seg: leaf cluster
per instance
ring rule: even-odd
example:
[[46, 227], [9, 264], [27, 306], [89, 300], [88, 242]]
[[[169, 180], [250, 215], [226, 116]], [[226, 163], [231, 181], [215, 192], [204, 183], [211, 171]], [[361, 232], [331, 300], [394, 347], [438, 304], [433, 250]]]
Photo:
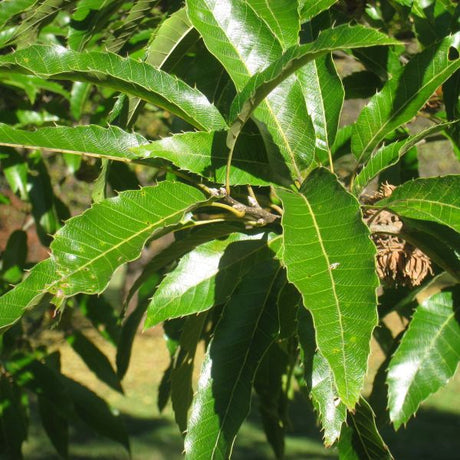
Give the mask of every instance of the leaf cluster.
[[[98, 0], [12, 0], [0, 4], [0, 122], [0, 158], [4, 180], [28, 207], [30, 221], [10, 235], [1, 258], [0, 327], [3, 331], [0, 376], [0, 447], [9, 458], [19, 458], [27, 432], [27, 397], [35, 393], [44, 427], [61, 457], [68, 457], [68, 424], [78, 419], [129, 449], [129, 441], [119, 417], [113, 415], [105, 401], [60, 371], [59, 354], [42, 347], [40, 333], [53, 324], [101, 381], [121, 392], [137, 330], [163, 323], [170, 361], [158, 393], [160, 410], [170, 401], [183, 437], [186, 458], [229, 459], [240, 427], [249, 412], [253, 392], [258, 395], [264, 430], [277, 458], [283, 458], [288, 404], [296, 388], [312, 401], [327, 447], [335, 446], [343, 458], [393, 458], [379, 432], [379, 422], [386, 413], [396, 429], [409, 421], [423, 401], [453, 377], [460, 357], [459, 293], [460, 271], [460, 176], [419, 177], [418, 147], [440, 139], [459, 158], [460, 37], [457, 6], [454, 1], [385, 0], [369, 2], [290, 0], [189, 0], [182, 2]], [[388, 357], [379, 372], [386, 375], [387, 389], [376, 384], [368, 400], [362, 395], [373, 337]], [[116, 369], [78, 325], [83, 315], [116, 347]], [[123, 287], [124, 298], [119, 307], [102, 296], [126, 263], [137, 279]], [[27, 258], [27, 232], [31, 224], [50, 256], [35, 265]], [[420, 286], [407, 285], [398, 274], [401, 270], [421, 272], [415, 251], [421, 251], [430, 265]], [[391, 312], [410, 317], [403, 336], [393, 337], [385, 318]], [[82, 184], [91, 206], [78, 206], [64, 186]], [[207, 348], [197, 383], [192, 377], [200, 341]], [[355, 98], [366, 102], [354, 121], [346, 124], [344, 119]], [[382, 265], [395, 276], [379, 280]], [[390, 179], [392, 194], [378, 189]], [[344, 62], [354, 70], [345, 76]]]

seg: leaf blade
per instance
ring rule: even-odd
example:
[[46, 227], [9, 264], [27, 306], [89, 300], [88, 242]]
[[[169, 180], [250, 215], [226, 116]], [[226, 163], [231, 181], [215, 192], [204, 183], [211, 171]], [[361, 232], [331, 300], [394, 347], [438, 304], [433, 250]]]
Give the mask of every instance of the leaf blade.
[[[277, 192], [285, 208], [282, 221], [284, 249], [283, 260], [286, 265], [289, 279], [302, 294], [305, 307], [311, 311], [316, 329], [318, 348], [331, 366], [339, 396], [348, 407], [352, 408], [358, 400], [367, 366], [371, 333], [377, 323], [376, 300], [375, 290], [378, 285], [375, 269], [375, 248], [369, 238], [369, 230], [362, 221], [358, 202], [338, 184], [336, 177], [324, 169], [320, 168], [311, 173], [298, 193], [278, 189]], [[357, 317], [357, 303], [361, 306]], [[342, 210], [338, 218], [337, 209]]]
[[385, 207], [402, 216], [416, 219], [432, 221], [449, 226], [460, 234], [460, 176], [456, 175], [450, 175], [448, 176], [433, 178], [422, 178], [407, 182], [396, 188], [393, 192], [391, 196], [376, 203], [376, 207]]
[[458, 306], [454, 304], [453, 292], [446, 291], [433, 295], [417, 307], [409, 327], [391, 361], [388, 370], [387, 382], [389, 389], [389, 400], [390, 418], [396, 429], [407, 422], [416, 411], [421, 402], [444, 385], [454, 373], [460, 360], [460, 327], [455, 317]]
[[34, 74], [42, 77], [75, 81], [84, 81], [112, 88], [143, 99], [166, 109], [177, 115], [198, 128], [208, 130], [225, 128], [226, 124], [222, 116], [200, 91], [192, 88], [180, 80], [146, 63], [139, 62], [131, 58], [122, 58], [116, 54], [93, 51], [89, 52], [78, 52], [61, 47], [33, 45], [25, 49], [20, 50], [8, 55], [0, 56], [0, 68], [2, 72], [16, 71], [28, 74]]
[[248, 413], [252, 382], [259, 363], [266, 351], [275, 339], [278, 329], [276, 309], [276, 302], [269, 302], [279, 269], [278, 263], [272, 259], [271, 263], [259, 265], [241, 282], [239, 291], [229, 302], [217, 327], [205, 359], [192, 408], [185, 443], [186, 458], [220, 459], [229, 458], [238, 429]]
[[95, 125], [68, 127], [48, 127], [40, 128], [34, 131], [28, 131], [14, 128], [8, 125], [0, 123], [0, 145], [19, 147], [30, 149], [45, 149], [58, 152], [89, 156], [129, 162], [138, 157], [131, 152], [131, 148], [144, 144], [148, 141], [141, 135], [126, 132], [116, 126], [105, 128]]
[[441, 42], [417, 55], [392, 78], [387, 83], [380, 92], [376, 94], [362, 111], [354, 127], [351, 144], [352, 151], [359, 161], [366, 159], [381, 140], [394, 129], [411, 119], [441, 84], [460, 67], [460, 59], [449, 59], [449, 51], [451, 47], [458, 48], [458, 41], [460, 37], [460, 33], [447, 37]]
[[[60, 229], [51, 245], [51, 249], [60, 275], [59, 281], [53, 290], [60, 291], [64, 295], [73, 295], [79, 292], [90, 293], [102, 292], [115, 268], [124, 263], [138, 257], [146, 241], [155, 231], [180, 222], [186, 212], [194, 205], [204, 200], [203, 194], [196, 189], [180, 183], [162, 182], [154, 187], [145, 187], [139, 190], [121, 192], [117, 197], [101, 201], [79, 216], [72, 218]], [[123, 227], [119, 224], [123, 218]]]

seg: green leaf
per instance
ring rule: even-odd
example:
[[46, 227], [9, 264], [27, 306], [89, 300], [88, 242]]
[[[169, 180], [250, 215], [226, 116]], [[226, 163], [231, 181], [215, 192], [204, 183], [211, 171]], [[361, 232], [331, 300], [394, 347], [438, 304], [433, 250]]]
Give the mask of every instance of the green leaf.
[[[185, 8], [181, 8], [170, 16], [160, 25], [146, 51], [146, 62], [157, 68], [161, 68], [166, 71], [171, 70], [175, 63], [174, 61], [180, 58], [198, 39], [198, 34], [188, 19]], [[170, 59], [174, 55], [176, 59]]]
[[355, 125], [352, 140], [352, 150], [359, 162], [369, 157], [373, 149], [393, 130], [412, 119], [436, 90], [448, 78], [460, 67], [460, 59], [449, 57], [451, 48], [458, 48], [458, 42], [460, 38], [460, 32], [446, 38], [441, 42], [429, 48], [412, 58], [409, 63], [405, 66], [389, 80], [380, 92], [376, 94], [362, 111]]
[[400, 43], [375, 30], [361, 26], [353, 26], [343, 25], [335, 28], [323, 30], [315, 41], [307, 44], [291, 47], [278, 59], [270, 63], [265, 69], [254, 75], [236, 97], [231, 110], [231, 119], [235, 119], [243, 114], [245, 116], [249, 113], [284, 80], [297, 70], [319, 57], [338, 50], [378, 45], [392, 45]]
[[277, 37], [284, 50], [298, 43], [299, 39], [300, 25], [297, 1], [287, 0], [247, 0], [248, 3], [259, 17], [264, 21], [275, 37]]
[[[1, 159], [1, 164], [4, 175], [11, 189], [15, 193], [19, 193], [20, 199], [27, 201], [29, 196], [28, 189], [28, 167], [26, 162], [22, 156], [17, 153], [14, 149], [10, 148], [2, 149], [2, 151], [7, 156]], [[0, 127], [3, 126], [1, 123]]]
[[185, 438], [185, 453], [187, 459], [226, 459], [230, 457], [236, 435], [249, 410], [252, 384], [257, 368], [266, 351], [274, 341], [278, 332], [278, 325], [275, 299], [277, 275], [279, 271], [279, 264], [273, 260], [255, 266], [241, 282], [237, 291], [226, 306], [207, 351], [191, 411], [187, 434]]
[[[181, 169], [190, 171], [217, 183], [225, 183], [226, 175], [226, 165], [228, 155], [226, 145], [226, 132], [189, 132], [175, 135], [132, 149], [136, 154], [146, 158], [162, 158], [170, 161]], [[237, 185], [251, 184], [256, 185], [266, 185], [270, 183], [272, 176], [263, 141], [259, 135], [253, 134], [241, 134], [235, 147], [230, 174], [230, 185]]]
[[119, 22], [119, 26], [110, 31], [110, 33], [104, 44], [107, 50], [111, 52], [119, 52], [123, 47], [136, 32], [138, 29], [142, 28], [142, 22], [144, 18], [152, 15], [151, 11], [157, 2], [157, 0], [139, 0], [133, 3], [129, 11], [122, 21]]
[[[252, 75], [281, 57], [282, 46], [267, 25], [248, 3], [235, 0], [188, 0], [187, 5], [188, 14], [192, 23], [202, 36], [207, 48], [222, 64], [234, 82], [237, 90], [242, 90]], [[314, 149], [314, 134], [307, 111], [299, 82], [294, 77], [279, 86], [261, 105], [255, 115], [261, 121], [266, 124], [268, 130], [279, 147], [282, 155], [294, 177], [299, 178], [301, 169], [309, 166], [313, 159]], [[238, 126], [237, 132], [233, 131], [232, 134], [237, 137], [242, 126]]]
[[[253, 264], [272, 256], [267, 243], [267, 234], [248, 235], [241, 233], [235, 233], [223, 240], [216, 240], [203, 244], [183, 257], [176, 268], [164, 278], [154, 295], [148, 309], [145, 327], [151, 327], [166, 319], [176, 318], [204, 311], [216, 305], [226, 302], [236, 287], [240, 279], [251, 269]], [[270, 244], [275, 244], [280, 238], [271, 238]]]
[[194, 205], [204, 200], [203, 194], [196, 189], [180, 183], [162, 182], [154, 187], [145, 187], [139, 190], [122, 192], [116, 197], [102, 201], [80, 215], [69, 220], [66, 224], [56, 235], [51, 248], [60, 279], [53, 287], [54, 293], [59, 292], [63, 295], [73, 295], [80, 292], [91, 294], [103, 291], [116, 268], [124, 263], [135, 259], [139, 256], [146, 241], [158, 230], [180, 223], [184, 215]]
[[130, 58], [122, 58], [115, 54], [104, 52], [78, 52], [61, 47], [35, 45], [11, 54], [0, 56], [0, 72], [20, 72], [28, 74], [34, 74], [44, 78], [49, 78], [88, 82], [107, 87], [138, 97], [168, 110], [200, 129], [211, 130], [225, 129], [226, 124], [219, 112], [206, 98], [201, 92], [190, 87], [180, 80], [148, 64], [139, 62]]
[[42, 425], [45, 430], [48, 437], [58, 453], [62, 458], [67, 459], [68, 457], [69, 431], [69, 427], [68, 420], [65, 418], [57, 411], [55, 406], [46, 398], [38, 396], [38, 407]]
[[311, 117], [316, 134], [317, 160], [327, 164], [332, 155], [331, 152], [337, 131], [344, 98], [344, 90], [340, 79], [338, 75], [331, 54], [320, 57], [310, 62], [297, 72], [300, 82], [301, 80], [308, 111]]
[[72, 115], [75, 120], [80, 120], [82, 115], [89, 96], [91, 91], [92, 86], [91, 83], [75, 81], [72, 85], [70, 96], [70, 111]]
[[52, 284], [56, 277], [56, 268], [53, 260], [47, 259], [34, 266], [27, 277], [20, 283], [7, 293], [0, 297], [0, 330], [11, 325], [19, 319], [26, 310], [38, 304], [46, 296], [46, 286]]
[[197, 347], [203, 331], [207, 314], [194, 315], [187, 318], [179, 341], [180, 348], [178, 356], [171, 373], [171, 400], [175, 419], [181, 432], [186, 433], [187, 425], [188, 412], [193, 400], [193, 377], [194, 363]]
[[32, 149], [43, 149], [65, 153], [69, 153], [129, 162], [134, 159], [139, 158], [130, 149], [146, 143], [147, 141], [143, 136], [133, 133], [128, 133], [115, 126], [103, 128], [96, 125], [67, 127], [50, 127], [40, 128], [34, 131], [27, 131], [11, 127], [5, 124], [0, 123], [0, 145]]
[[386, 208], [402, 216], [415, 219], [432, 221], [449, 226], [460, 234], [460, 175], [451, 175], [447, 176], [434, 178], [422, 178], [410, 181], [405, 183], [394, 190], [391, 196], [376, 203], [375, 207], [382, 208]]
[[19, 88], [25, 91], [32, 105], [35, 103], [37, 94], [42, 90], [51, 92], [62, 95], [67, 99], [71, 98], [69, 94], [59, 83], [49, 81], [33, 75], [24, 75], [16, 73], [11, 73], [10, 77], [2, 78], [0, 84]]
[[40, 30], [46, 25], [51, 22], [62, 8], [65, 0], [43, 0], [45, 1], [36, 2], [34, 5], [23, 12], [20, 24], [15, 30], [13, 35], [3, 46], [11, 42], [16, 41], [19, 47], [27, 46], [29, 44], [35, 41]]
[[9, 283], [16, 284], [22, 279], [23, 272], [26, 261], [28, 248], [27, 243], [27, 233], [22, 230], [16, 230], [10, 234], [5, 248], [1, 258], [1, 268], [0, 275], [3, 280]]
[[375, 420], [375, 415], [371, 407], [363, 397], [361, 397], [354, 413], [349, 414], [349, 421], [348, 426], [344, 425], [342, 431], [338, 445], [340, 459], [349, 460], [393, 460], [393, 457], [383, 440], [377, 428]]
[[301, 8], [300, 12], [302, 23], [309, 19], [330, 8], [333, 4], [337, 2], [337, 0], [300, 0], [299, 3]]
[[81, 332], [76, 330], [67, 337], [67, 341], [76, 353], [80, 356], [87, 366], [98, 378], [100, 380], [116, 391], [124, 393], [119, 380], [109, 360], [105, 354]]
[[60, 376], [63, 381], [68, 392], [69, 396], [75, 407], [75, 410], [80, 419], [93, 429], [97, 433], [115, 441], [123, 445], [128, 452], [130, 451], [129, 441], [125, 426], [121, 418], [113, 413], [105, 401], [83, 385], [63, 375]]
[[416, 412], [421, 402], [444, 385], [454, 374], [460, 359], [460, 326], [456, 317], [458, 313], [458, 289], [453, 292], [446, 291], [433, 295], [417, 307], [408, 329], [404, 335], [400, 344], [389, 365], [387, 381], [389, 389], [389, 401], [390, 417], [396, 429], [407, 422], [412, 415]]
[[353, 408], [359, 397], [366, 369], [369, 352], [369, 343], [373, 328], [377, 325], [376, 296], [375, 291], [378, 281], [375, 271], [375, 248], [369, 238], [369, 230], [362, 220], [358, 201], [341, 186], [336, 177], [325, 169], [319, 168], [312, 172], [302, 186], [300, 193], [279, 189], [277, 193], [285, 206], [282, 220], [284, 248], [283, 261], [287, 268], [288, 278], [302, 294], [304, 306], [312, 312], [318, 348], [331, 367], [339, 396], [348, 408]]
[[401, 141], [392, 143], [381, 147], [369, 160], [356, 177], [353, 183], [354, 192], [359, 192], [375, 177], [380, 173], [389, 167], [397, 163], [402, 156], [418, 143], [428, 137], [445, 129], [451, 125], [451, 123], [442, 123], [423, 130], [417, 134], [409, 137]]
[[16, 0], [12, 1], [6, 1], [0, 3], [0, 28], [3, 28], [8, 22], [16, 18], [19, 14], [24, 12], [28, 8], [34, 4], [37, 0]]
[[301, 309], [298, 314], [298, 330], [299, 342], [301, 349], [302, 362], [304, 370], [304, 378], [315, 409], [318, 415], [324, 434], [324, 442], [326, 446], [332, 446], [340, 435], [342, 426], [346, 419], [347, 415], [346, 407], [339, 398], [335, 386], [332, 370], [328, 362], [317, 348], [315, 337], [315, 331], [310, 313], [304, 309]]

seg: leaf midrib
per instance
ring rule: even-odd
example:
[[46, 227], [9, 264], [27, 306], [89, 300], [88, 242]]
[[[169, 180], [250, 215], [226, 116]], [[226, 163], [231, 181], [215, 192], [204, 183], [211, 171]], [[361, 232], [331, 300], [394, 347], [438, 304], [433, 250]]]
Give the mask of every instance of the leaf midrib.
[[422, 90], [438, 78], [440, 74], [444, 74], [449, 71], [452, 66], [458, 65], [457, 61], [453, 61], [450, 66], [445, 67], [441, 73], [435, 74], [433, 78], [428, 81], [424, 86], [418, 88], [418, 90], [397, 110], [393, 114], [387, 121], [386, 123], [382, 124], [380, 128], [374, 134], [369, 140], [362, 150], [360, 157], [358, 159], [358, 163], [360, 163], [365, 155], [368, 151], [369, 147], [385, 128], [411, 103]]
[[54, 282], [50, 285], [47, 286], [47, 290], [55, 286], [60, 284], [71, 277], [85, 269], [87, 267], [93, 264], [98, 260], [106, 256], [123, 245], [131, 241], [138, 236], [145, 232], [152, 231], [157, 227], [167, 220], [176, 216], [185, 214], [193, 205], [186, 208], [171, 214], [147, 226], [143, 229], [133, 234], [129, 237], [112, 246], [87, 262], [75, 270], [67, 274]]
[[[410, 381], [409, 385], [407, 385], [407, 390], [404, 394], [409, 395], [410, 391], [414, 384], [417, 388], [417, 384], [415, 381], [418, 374], [419, 376], [421, 364], [429, 357], [431, 350], [436, 349], [434, 345], [437, 341], [446, 327], [448, 326], [451, 321], [451, 319], [455, 317], [455, 310], [445, 319], [442, 324], [424, 349], [422, 355], [418, 361], [417, 371], [413, 375], [413, 377]], [[400, 411], [402, 411], [406, 405], [408, 399], [404, 397], [404, 401]], [[421, 404], [419, 403], [417, 407]]]
[[[260, 105], [265, 105], [269, 113], [277, 128], [277, 131], [280, 133], [283, 140], [283, 144], [285, 147], [291, 160], [293, 166], [298, 177], [302, 177], [300, 171], [295, 160], [295, 156], [286, 137], [285, 132], [281, 128], [278, 118], [276, 117], [267, 97], [263, 101]], [[253, 76], [250, 72], [248, 67], [246, 63], [242, 58], [238, 50], [230, 39], [226, 32], [226, 30], [216, 18], [214, 15], [213, 17], [220, 29], [227, 39], [228, 44], [232, 47], [246, 71], [249, 78], [248, 81]], [[277, 37], [273, 35], [273, 40], [279, 41]], [[249, 3], [246, 7], [250, 8]], [[280, 48], [282, 49], [281, 43]], [[243, 85], [243, 90], [245, 85]], [[268, 28], [271, 31], [272, 30]]]
[[235, 392], [237, 384], [236, 384], [240, 379], [244, 368], [249, 358], [249, 354], [252, 347], [259, 324], [262, 317], [265, 311], [267, 303], [281, 267], [280, 265], [276, 270], [270, 283], [270, 286], [266, 293], [262, 306], [259, 311], [259, 314], [255, 323], [250, 340], [250, 344], [246, 349], [243, 361], [241, 365], [236, 379], [231, 391], [230, 395], [229, 402], [225, 411], [212, 452], [212, 459], [214, 459], [214, 455], [218, 446], [218, 442], [220, 438], [232, 405], [231, 403], [234, 397]]
[[[346, 366], [345, 346], [344, 329], [343, 325], [342, 316], [339, 306], [339, 302], [336, 290], [335, 283], [332, 273], [330, 261], [326, 250], [323, 243], [322, 237], [319, 226], [316, 219], [314, 212], [307, 198], [303, 194], [299, 194], [305, 202], [307, 206], [312, 219], [321, 249], [327, 264], [327, 270], [330, 278], [332, 290], [335, 302], [336, 310], [338, 315], [339, 327], [340, 325], [341, 348], [343, 363], [343, 368], [346, 377], [348, 374]], [[348, 398], [349, 393], [348, 386], [348, 378], [344, 378], [344, 382], [346, 393]], [[332, 373], [334, 380], [336, 380], [334, 373]]]

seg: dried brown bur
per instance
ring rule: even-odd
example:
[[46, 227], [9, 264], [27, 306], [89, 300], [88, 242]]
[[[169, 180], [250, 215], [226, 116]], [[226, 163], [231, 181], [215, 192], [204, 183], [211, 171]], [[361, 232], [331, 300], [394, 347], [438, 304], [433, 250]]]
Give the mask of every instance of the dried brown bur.
[[[429, 257], [420, 250], [409, 243], [396, 236], [388, 234], [380, 233], [371, 235], [377, 247], [378, 252], [377, 257], [377, 273], [382, 282], [413, 287], [420, 285], [428, 274], [433, 274]], [[373, 209], [364, 211], [364, 218], [366, 222], [371, 223], [373, 228], [377, 227], [383, 231], [387, 227], [390, 233], [398, 232], [402, 228], [403, 224], [397, 215], [385, 210], [378, 212], [378, 210]], [[395, 187], [386, 183], [381, 185], [380, 189], [374, 194], [365, 198], [366, 204], [372, 204], [379, 200], [387, 197], [391, 195]]]

